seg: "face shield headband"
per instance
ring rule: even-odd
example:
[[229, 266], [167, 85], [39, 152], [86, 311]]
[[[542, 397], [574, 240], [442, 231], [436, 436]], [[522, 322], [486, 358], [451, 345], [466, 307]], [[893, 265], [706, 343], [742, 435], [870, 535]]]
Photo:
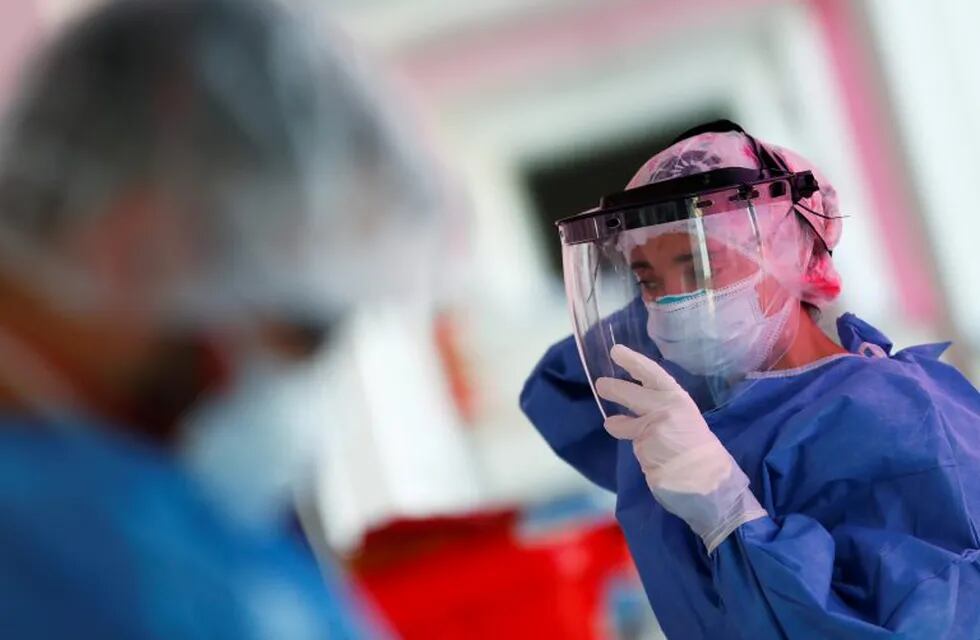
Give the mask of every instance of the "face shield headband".
[[656, 183], [608, 195], [601, 199], [599, 207], [556, 222], [562, 242], [567, 245], [589, 242], [601, 242], [625, 231], [701, 217], [741, 201], [748, 203], [756, 200], [784, 198], [788, 195], [795, 206], [802, 199], [812, 196], [820, 188], [811, 171], [772, 176], [768, 172], [741, 168], [725, 168]]
[[[575, 224], [576, 220], [589, 218], [621, 209], [664, 203], [669, 206], [655, 208], [665, 217], [659, 223], [655, 217], [627, 216], [628, 220], [612, 221], [607, 219], [596, 220], [595, 224], [604, 224], [606, 235], [653, 224], [686, 219], [693, 216], [683, 202], [695, 196], [731, 187], [744, 187], [751, 196], [751, 187], [780, 178], [787, 179], [794, 208], [804, 206], [801, 201], [819, 191], [819, 185], [811, 171], [793, 172], [783, 158], [772, 152], [735, 122], [723, 119], [703, 124], [685, 131], [673, 140], [670, 146], [705, 133], [737, 132], [745, 137], [757, 159], [760, 168], [756, 170], [741, 168], [724, 168], [677, 178], [615, 193], [602, 197], [598, 208], [556, 222], [564, 244], [597, 240], [595, 236], [590, 238], [585, 225]], [[804, 216], [800, 215], [800, 221], [812, 229], [817, 237], [822, 239], [821, 235]], [[777, 192], [770, 192], [771, 197], [782, 195]], [[669, 200], [678, 200], [671, 208]], [[832, 253], [825, 243], [828, 254]]]

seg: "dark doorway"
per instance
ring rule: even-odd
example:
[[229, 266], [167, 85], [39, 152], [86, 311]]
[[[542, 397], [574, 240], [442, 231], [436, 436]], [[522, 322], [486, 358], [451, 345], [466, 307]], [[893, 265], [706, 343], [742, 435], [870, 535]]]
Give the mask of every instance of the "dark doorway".
[[534, 208], [535, 227], [541, 235], [548, 252], [548, 262], [556, 277], [561, 278], [561, 254], [555, 221], [596, 206], [601, 196], [621, 190], [642, 164], [658, 151], [664, 148], [680, 133], [703, 122], [731, 117], [727, 110], [720, 109], [707, 109], [625, 140], [611, 140], [595, 147], [530, 163], [524, 169], [524, 181]]

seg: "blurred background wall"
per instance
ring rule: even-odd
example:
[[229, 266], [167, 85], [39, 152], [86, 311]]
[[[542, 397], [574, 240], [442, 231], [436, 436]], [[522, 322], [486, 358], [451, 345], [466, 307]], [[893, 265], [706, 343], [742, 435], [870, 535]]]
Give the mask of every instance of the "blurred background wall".
[[980, 78], [975, 73], [980, 47], [968, 30], [980, 20], [980, 6], [968, 0], [944, 0], [928, 3], [885, 0], [560, 0], [451, 3], [428, 0], [335, 3], [336, 15], [357, 40], [368, 44], [405, 83], [432, 117], [449, 161], [468, 186], [471, 271], [453, 309], [475, 409], [465, 429], [478, 464], [481, 495], [488, 500], [537, 500], [577, 488], [577, 479], [556, 462], [518, 412], [515, 400], [525, 376], [547, 346], [568, 333], [554, 220], [595, 205], [599, 195], [621, 189], [639, 165], [682, 129], [710, 118], [729, 117], [764, 139], [798, 150], [825, 170], [839, 191], [842, 211], [849, 216], [835, 259], [845, 283], [839, 306], [824, 315], [829, 328], [840, 311], [852, 311], [883, 329], [901, 347], [928, 341], [955, 340], [948, 358], [977, 380], [980, 373], [980, 263], [974, 246], [980, 238], [980, 220], [965, 196], [980, 177], [972, 152], [980, 146]]
[[[639, 166], [678, 132], [707, 119], [731, 118], [759, 136], [805, 154], [834, 180], [847, 221], [835, 260], [845, 284], [838, 308], [824, 315], [830, 327], [839, 311], [852, 311], [884, 330], [899, 347], [951, 338], [957, 344], [947, 357], [976, 381], [980, 378], [980, 217], [970, 201], [980, 176], [975, 150], [980, 148], [980, 43], [972, 32], [980, 20], [980, 5], [968, 0], [516, 0], [335, 0], [325, 4], [339, 23], [401, 85], [406, 112], [425, 116], [430, 136], [463, 186], [458, 212], [467, 230], [459, 276], [436, 318], [395, 309], [366, 310], [346, 337], [351, 405], [342, 416], [325, 417], [328, 459], [316, 504], [332, 547], [349, 553], [361, 546], [363, 533], [395, 520], [513, 508], [526, 514], [577, 496], [607, 519], [612, 506], [553, 456], [520, 413], [516, 401], [524, 379], [547, 346], [569, 333], [554, 220], [593, 206], [600, 195], [621, 189]], [[82, 0], [0, 0], [0, 101], [6, 97], [27, 51], [88, 3]]]

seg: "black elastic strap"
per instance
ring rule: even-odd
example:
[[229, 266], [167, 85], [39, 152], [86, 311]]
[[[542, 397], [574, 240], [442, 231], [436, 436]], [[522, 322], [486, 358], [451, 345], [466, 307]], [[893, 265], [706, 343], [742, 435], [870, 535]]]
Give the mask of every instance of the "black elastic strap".
[[670, 147], [684, 140], [706, 133], [713, 133], [738, 132], [747, 135], [743, 128], [735, 122], [725, 119], [720, 119], [696, 126], [687, 130], [679, 135], [671, 142]]
[[[683, 132], [673, 140], [670, 146], [704, 133], [714, 133], [737, 132], [745, 136], [750, 142], [762, 169], [760, 173], [771, 176], [788, 175], [793, 173], [786, 162], [778, 153], [772, 152], [747, 132], [738, 124], [728, 119], [720, 119], [696, 126]], [[798, 212], [798, 216], [809, 226], [824, 245], [827, 251], [831, 252], [824, 239], [809, 219]], [[814, 215], [821, 215], [798, 203], [793, 206], [802, 206]]]
[[603, 210], [631, 206], [648, 206], [653, 203], [690, 198], [702, 193], [727, 188], [737, 187], [744, 184], [750, 184], [758, 180], [758, 170], [736, 167], [728, 167], [652, 183], [605, 196], [599, 201]]
[[741, 133], [750, 141], [762, 169], [772, 175], [783, 175], [792, 173], [787, 164], [778, 154], [771, 152], [756, 139], [745, 131], [739, 124], [727, 119], [720, 119], [699, 125], [687, 130], [678, 136], [671, 142], [672, 146], [684, 140], [706, 133], [719, 133], [734, 132]]

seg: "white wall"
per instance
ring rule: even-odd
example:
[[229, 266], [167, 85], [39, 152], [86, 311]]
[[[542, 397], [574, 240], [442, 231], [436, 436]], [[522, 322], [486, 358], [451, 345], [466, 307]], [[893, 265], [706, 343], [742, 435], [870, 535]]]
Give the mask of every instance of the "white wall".
[[[980, 42], [975, 35], [980, 19], [980, 4], [969, 0], [944, 0], [926, 3], [869, 0], [866, 4], [881, 55], [887, 85], [916, 190], [920, 195], [923, 217], [942, 282], [937, 284], [946, 295], [958, 331], [970, 341], [975, 354], [980, 350], [980, 215], [973, 199], [980, 184], [980, 76], [976, 73], [980, 62]], [[974, 373], [980, 377], [980, 365]]]

